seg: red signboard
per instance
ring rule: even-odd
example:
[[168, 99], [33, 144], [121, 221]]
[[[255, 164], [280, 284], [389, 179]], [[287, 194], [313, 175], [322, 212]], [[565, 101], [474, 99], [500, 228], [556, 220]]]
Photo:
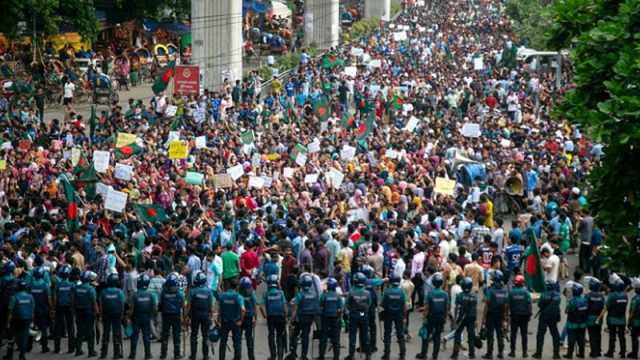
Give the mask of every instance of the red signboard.
[[174, 93], [182, 95], [199, 95], [200, 88], [199, 79], [199, 67], [196, 65], [176, 65], [175, 84], [175, 88]]

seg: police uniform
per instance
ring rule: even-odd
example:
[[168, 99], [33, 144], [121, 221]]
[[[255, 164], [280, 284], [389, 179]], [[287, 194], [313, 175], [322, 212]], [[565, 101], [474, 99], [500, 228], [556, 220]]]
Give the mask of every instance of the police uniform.
[[286, 327], [286, 299], [284, 295], [284, 292], [276, 287], [271, 287], [264, 295], [263, 302], [266, 312], [268, 335], [268, 343], [271, 360], [282, 360], [284, 356], [284, 352], [286, 344], [286, 335], [285, 331]]
[[588, 307], [587, 326], [587, 330], [589, 338], [590, 357], [601, 357], [601, 341], [602, 323], [597, 321], [605, 306], [605, 296], [599, 291], [592, 291], [586, 295]]
[[133, 294], [131, 300], [133, 332], [130, 339], [131, 340], [130, 359], [134, 359], [136, 355], [136, 351], [139, 334], [142, 332], [143, 342], [145, 354], [145, 359], [149, 359], [152, 357], [151, 352], [151, 345], [150, 341], [151, 333], [151, 320], [156, 311], [157, 301], [153, 293], [145, 288], [139, 288], [137, 292]]
[[[299, 291], [294, 299], [294, 303], [296, 306], [296, 312], [298, 324], [300, 329], [301, 345], [301, 359], [307, 359], [311, 329], [316, 316], [320, 315], [320, 300], [313, 287], [309, 287], [300, 291]], [[292, 354], [295, 359], [295, 351], [297, 340], [292, 345]]]
[[607, 315], [607, 324], [609, 331], [609, 347], [605, 356], [609, 357], [613, 357], [615, 351], [616, 335], [619, 339], [620, 343], [620, 356], [625, 355], [626, 349], [625, 329], [626, 321], [626, 315], [628, 300], [627, 295], [621, 290], [619, 291], [615, 291], [609, 294], [606, 301]]
[[360, 337], [360, 347], [365, 350], [366, 357], [370, 358], [369, 347], [369, 334], [367, 330], [369, 322], [369, 311], [372, 303], [370, 293], [359, 284], [350, 291], [347, 299], [346, 306], [349, 313], [349, 359], [354, 359], [356, 347], [356, 337], [359, 331]]
[[377, 352], [377, 333], [376, 320], [377, 316], [378, 296], [375, 288], [380, 286], [385, 282], [379, 278], [371, 278], [366, 281], [366, 288], [369, 292], [371, 296], [371, 304], [369, 310], [368, 322], [369, 336], [369, 344], [371, 349], [370, 352]]
[[43, 354], [49, 352], [48, 345], [48, 331], [50, 324], [50, 313], [51, 293], [50, 288], [43, 278], [38, 278], [32, 282], [30, 290], [35, 302], [34, 319], [34, 324], [41, 333], [41, 339], [40, 341]]
[[60, 353], [60, 343], [65, 334], [68, 336], [68, 353], [75, 351], [74, 346], [75, 341], [74, 338], [74, 330], [72, 306], [72, 297], [75, 285], [65, 278], [57, 277], [53, 294], [54, 294], [55, 317], [54, 322], [54, 353]]
[[221, 322], [220, 335], [219, 356], [220, 360], [224, 360], [226, 351], [228, 336], [231, 332], [233, 342], [234, 354], [234, 360], [241, 360], [241, 331], [240, 326], [243, 319], [243, 315], [245, 311], [244, 299], [237, 291], [230, 289], [221, 294], [219, 301]]
[[400, 355], [400, 359], [404, 359], [406, 354], [406, 349], [404, 335], [404, 315], [406, 311], [406, 296], [403, 290], [398, 286], [394, 284], [394, 286], [385, 290], [382, 296], [382, 301], [384, 328], [384, 348], [383, 359], [389, 359], [390, 354], [391, 336], [392, 328], [395, 327], [396, 334], [398, 341]]
[[426, 321], [426, 328], [428, 337], [422, 339], [421, 351], [418, 358], [426, 358], [428, 351], [428, 346], [429, 340], [434, 341], [433, 358], [436, 359], [439, 353], [441, 339], [441, 335], [444, 327], [447, 311], [449, 304], [449, 297], [447, 293], [440, 288], [436, 287], [430, 291], [425, 298], [425, 302], [428, 307], [428, 311]]
[[244, 332], [245, 339], [247, 346], [248, 360], [254, 360], [255, 356], [254, 345], [254, 320], [256, 316], [256, 301], [255, 294], [252, 290], [249, 294], [243, 294], [244, 304], [246, 312], [242, 322], [241, 331], [241, 338]]
[[177, 289], [169, 289], [165, 287], [160, 294], [159, 305], [159, 310], [161, 313], [162, 319], [161, 342], [161, 359], [166, 358], [168, 349], [169, 334], [170, 330], [172, 333], [174, 358], [180, 358], [181, 330], [181, 326], [182, 310], [184, 306], [184, 295]]
[[482, 358], [491, 358], [493, 353], [494, 335], [496, 336], [498, 344], [498, 353], [501, 358], [504, 350], [503, 324], [508, 297], [508, 294], [506, 289], [494, 283], [494, 285], [487, 289], [486, 298], [485, 298], [487, 309], [486, 319], [487, 341], [487, 352]]
[[509, 293], [508, 300], [510, 315], [510, 344], [511, 348], [510, 355], [511, 357], [515, 356], [515, 351], [517, 339], [517, 332], [520, 331], [522, 343], [522, 349], [523, 357], [526, 356], [528, 348], [528, 325], [532, 312], [532, 299], [528, 290], [524, 287], [514, 287]]
[[588, 304], [586, 298], [583, 296], [574, 296], [568, 303], [566, 308], [567, 318], [566, 324], [569, 344], [568, 351], [566, 358], [571, 358], [574, 352], [575, 346], [577, 343], [578, 347], [577, 357], [584, 357], [585, 339], [585, 330], [587, 326], [588, 308]]
[[456, 297], [455, 301], [456, 309], [456, 324], [457, 326], [454, 335], [454, 347], [452, 357], [457, 358], [461, 343], [461, 336], [466, 327], [467, 332], [469, 357], [475, 358], [475, 331], [477, 315], [477, 306], [478, 300], [477, 295], [470, 291], [459, 293]]
[[560, 302], [561, 300], [559, 290], [558, 292], [554, 284], [547, 284], [538, 302], [539, 310], [539, 319], [537, 332], [536, 353], [532, 356], [535, 358], [541, 358], [544, 345], [544, 340], [547, 329], [548, 329], [552, 337], [553, 345], [553, 359], [560, 359], [559, 353], [560, 347], [559, 335], [557, 325], [560, 320]]
[[72, 302], [75, 313], [76, 326], [77, 330], [76, 343], [76, 355], [79, 356], [83, 354], [82, 348], [82, 344], [85, 340], [88, 344], [88, 351], [90, 356], [95, 356], [96, 354], [94, 349], [95, 341], [95, 319], [96, 315], [95, 311], [96, 307], [96, 291], [94, 287], [87, 282], [83, 282], [81, 285], [74, 287]]
[[[8, 309], [11, 318], [10, 325], [10, 330], [17, 345], [21, 360], [25, 359], [25, 354], [28, 350], [29, 342], [29, 330], [34, 317], [35, 307], [35, 301], [32, 295], [23, 288], [16, 292], [11, 298], [9, 302]], [[6, 359], [10, 360], [12, 358], [13, 348], [11, 341], [8, 345]]]
[[8, 330], [7, 325], [7, 321], [9, 314], [9, 303], [16, 292], [17, 281], [13, 274], [15, 266], [12, 262], [4, 264], [3, 269], [4, 274], [0, 280], [0, 297], [0, 342], [6, 338], [12, 338], [11, 334]]
[[103, 332], [102, 330], [101, 358], [105, 358], [107, 354], [110, 334], [113, 333], [113, 349], [114, 359], [119, 359], [123, 357], [122, 340], [122, 321], [124, 313], [124, 308], [126, 300], [124, 292], [119, 288], [110, 286], [102, 291], [99, 298], [99, 302], [101, 311]]
[[630, 312], [630, 323], [629, 325], [631, 329], [631, 340], [632, 348], [631, 353], [629, 353], [627, 357], [636, 359], [638, 355], [639, 342], [640, 330], [640, 290], [637, 288], [635, 288], [636, 293], [632, 299], [631, 303]]
[[330, 340], [333, 348], [333, 359], [335, 360], [339, 359], [340, 353], [340, 319], [343, 309], [343, 301], [335, 290], [328, 290], [322, 294], [320, 299], [321, 327], [319, 354], [319, 359], [324, 359], [328, 339]]

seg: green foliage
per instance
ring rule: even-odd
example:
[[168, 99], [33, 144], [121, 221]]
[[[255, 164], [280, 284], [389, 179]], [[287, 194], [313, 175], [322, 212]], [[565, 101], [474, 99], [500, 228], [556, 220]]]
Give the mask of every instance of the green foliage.
[[89, 0], [60, 0], [60, 7], [59, 12], [64, 20], [70, 22], [77, 31], [85, 40], [94, 41], [96, 40], [98, 33], [98, 21], [95, 12], [93, 1]]
[[[302, 51], [294, 51], [281, 56], [276, 60], [275, 68], [279, 69], [280, 73], [294, 68], [299, 65], [301, 57]], [[271, 66], [264, 66], [259, 69], [260, 76], [265, 80], [271, 79], [273, 76], [273, 71]], [[311, 47], [306, 49], [308, 55], [312, 58], [318, 55], [318, 49], [314, 47]]]
[[551, 13], [551, 5], [548, 5], [549, 1], [539, 0], [508, 0], [506, 3], [506, 14], [510, 17], [513, 29], [518, 38], [527, 43], [528, 47], [541, 50], [545, 48], [546, 43], [545, 34], [545, 30], [548, 29], [552, 22]]
[[362, 37], [370, 34], [379, 29], [380, 25], [380, 19], [376, 17], [370, 18], [365, 18], [353, 23], [351, 27], [348, 31], [343, 31], [341, 35], [342, 37], [342, 42], [347, 43], [353, 40], [356, 40]]
[[399, 0], [391, 0], [391, 14], [392, 18], [394, 16], [402, 10], [402, 6]]
[[589, 179], [591, 187], [589, 207], [596, 215], [596, 222], [603, 227], [606, 233], [607, 254], [610, 258], [609, 268], [634, 273], [640, 272], [640, 264], [637, 260], [640, 249], [639, 233], [640, 209], [640, 168], [636, 165], [640, 156], [640, 58], [640, 34], [638, 30], [640, 15], [640, 0], [613, 1], [607, 0], [557, 0], [552, 9], [553, 23], [547, 35], [551, 46], [556, 49], [571, 48], [570, 56], [575, 68], [574, 88], [568, 92], [557, 113], [578, 125], [592, 138], [606, 145], [604, 160], [596, 166]]

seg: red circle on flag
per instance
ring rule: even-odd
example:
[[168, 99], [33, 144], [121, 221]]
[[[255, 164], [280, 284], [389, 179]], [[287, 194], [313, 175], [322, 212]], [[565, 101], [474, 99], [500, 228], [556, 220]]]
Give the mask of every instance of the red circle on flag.
[[157, 215], [157, 210], [154, 208], [147, 208], [146, 212], [147, 216], [152, 217], [156, 217]]
[[527, 273], [533, 276], [536, 273], [537, 269], [537, 264], [536, 257], [532, 255], [527, 257]]
[[323, 107], [320, 107], [318, 110], [318, 115], [322, 117], [323, 116], [326, 114], [327, 109]]
[[129, 156], [133, 154], [133, 148], [127, 145], [121, 148], [121, 152], [126, 155]]
[[73, 220], [77, 218], [77, 215], [78, 211], [77, 204], [74, 202], [70, 202], [67, 209], [67, 215], [70, 220]]

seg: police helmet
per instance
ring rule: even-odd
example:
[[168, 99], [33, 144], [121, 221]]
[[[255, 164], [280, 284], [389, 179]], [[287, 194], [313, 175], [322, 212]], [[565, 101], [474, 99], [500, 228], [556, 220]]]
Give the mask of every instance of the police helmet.
[[109, 287], [116, 288], [120, 286], [120, 281], [119, 277], [117, 273], [112, 273], [108, 275], [107, 280], [107, 286]]
[[312, 279], [311, 275], [307, 274], [303, 274], [300, 280], [300, 285], [303, 289], [307, 289], [311, 287], [313, 283], [313, 279]]
[[267, 277], [267, 283], [269, 288], [277, 288], [278, 286], [278, 276], [274, 274], [272, 274]]
[[210, 342], [214, 343], [218, 341], [220, 337], [219, 328], [217, 327], [213, 327], [209, 330], [208, 335], [208, 337]]
[[34, 279], [39, 280], [44, 278], [45, 269], [41, 266], [33, 269], [33, 273], [32, 274]]
[[432, 284], [435, 288], [439, 288], [443, 286], [444, 280], [442, 275], [440, 272], [436, 272], [438, 273], [433, 274], [431, 278], [431, 282]]
[[14, 262], [13, 261], [9, 261], [3, 265], [3, 274], [7, 275], [8, 274], [13, 274], [16, 268], [16, 266]]
[[21, 280], [18, 281], [17, 286], [17, 290], [20, 291], [28, 291], [28, 284], [26, 280], [21, 279]]
[[178, 278], [176, 274], [174, 273], [170, 273], [172, 274], [169, 274], [165, 283], [166, 288], [169, 292], [173, 292], [177, 291], [178, 285]]
[[138, 289], [147, 289], [149, 285], [150, 281], [150, 278], [148, 274], [144, 273], [140, 275], [139, 276], [137, 280], [137, 285]]
[[361, 272], [365, 275], [367, 279], [370, 279], [374, 277], [374, 270], [371, 266], [367, 265], [366, 265], [362, 267]]
[[520, 275], [516, 275], [514, 279], [514, 285], [518, 287], [520, 287], [524, 286], [525, 280], [524, 276]]
[[194, 278], [193, 282], [196, 287], [200, 287], [205, 285], [207, 281], [207, 279], [206, 274], [200, 271], [198, 272], [197, 272]]
[[600, 280], [594, 277], [588, 277], [588, 282], [589, 290], [592, 292], [596, 292], [600, 291], [601, 287], [601, 283]]
[[327, 281], [327, 289], [331, 291], [335, 291], [338, 285], [338, 283], [336, 279], [332, 277], [329, 277]]
[[473, 281], [472, 278], [468, 277], [465, 277], [462, 281], [461, 287], [462, 289], [465, 293], [469, 293], [472, 289], [473, 285]]
[[90, 283], [96, 280], [97, 276], [93, 271], [84, 271], [81, 275], [81, 281], [84, 283]]
[[245, 276], [246, 277], [242, 277], [240, 280], [239, 286], [241, 290], [248, 291], [246, 290], [252, 289], [253, 285], [251, 280], [250, 278]]
[[63, 279], [67, 279], [70, 277], [72, 269], [70, 265], [66, 264], [63, 264], [58, 270], [57, 274], [59, 278]]
[[572, 287], [572, 295], [575, 297], [581, 296], [583, 292], [583, 288], [584, 289], [582, 285], [578, 283], [574, 283]]
[[355, 274], [354, 279], [354, 284], [361, 287], [365, 285], [367, 279], [365, 275], [361, 272], [359, 272]]
[[398, 286], [400, 285], [401, 279], [397, 274], [392, 274], [389, 280], [392, 285], [397, 287]]
[[502, 284], [504, 277], [503, 273], [499, 270], [495, 270], [492, 274], [492, 280], [495, 285], [502, 285]]

